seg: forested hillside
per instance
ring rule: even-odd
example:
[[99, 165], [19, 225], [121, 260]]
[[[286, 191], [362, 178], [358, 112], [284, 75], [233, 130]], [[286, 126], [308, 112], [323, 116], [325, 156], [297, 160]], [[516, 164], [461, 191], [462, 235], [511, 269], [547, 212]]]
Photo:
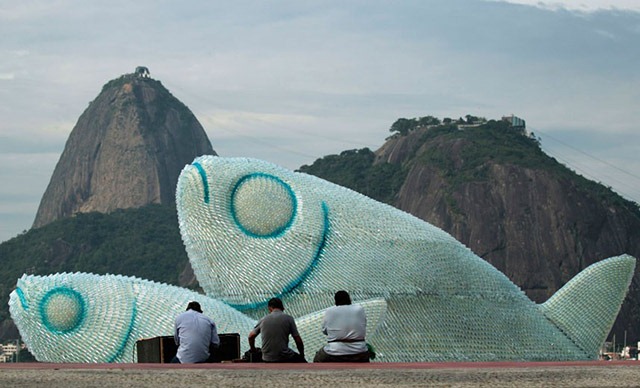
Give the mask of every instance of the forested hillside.
[[[582, 177], [543, 152], [535, 135], [504, 120], [490, 120], [468, 115], [463, 120], [439, 119], [432, 116], [410, 119], [398, 119], [390, 128], [392, 134], [381, 148], [372, 153], [369, 149], [345, 151], [338, 155], [329, 155], [300, 170], [349, 187], [364, 194], [391, 204], [445, 230], [504, 273], [525, 291], [532, 300], [540, 303], [545, 301], [574, 276], [589, 265], [606, 258], [626, 253], [640, 258], [640, 211], [636, 203], [626, 200], [607, 187]], [[617, 338], [623, 338], [625, 331], [633, 342], [637, 338], [640, 315], [640, 277], [636, 276], [614, 328]], [[378, 174], [379, 180], [370, 179], [370, 171], [393, 172], [388, 175]]]
[[[139, 209], [118, 210], [110, 214], [94, 213], [79, 214], [73, 217], [55, 221], [41, 228], [31, 230], [10, 240], [0, 244], [0, 302], [0, 322], [5, 321], [9, 316], [7, 304], [10, 292], [15, 288], [16, 281], [24, 273], [43, 275], [61, 272], [89, 272], [99, 274], [109, 273], [140, 277], [146, 279], [194, 288], [198, 286], [193, 277], [179, 232], [175, 207], [164, 205], [150, 205]], [[0, 340], [4, 337], [12, 338], [9, 334], [0, 332]], [[0, 327], [10, 331], [6, 323]]]

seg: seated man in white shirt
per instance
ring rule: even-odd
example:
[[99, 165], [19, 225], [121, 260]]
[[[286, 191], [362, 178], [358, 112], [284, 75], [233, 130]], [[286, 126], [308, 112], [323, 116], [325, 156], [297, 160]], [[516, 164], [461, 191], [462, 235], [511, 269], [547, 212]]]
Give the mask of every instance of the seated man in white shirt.
[[322, 325], [322, 331], [327, 337], [328, 343], [315, 354], [314, 362], [369, 362], [370, 356], [365, 340], [366, 330], [366, 315], [362, 306], [358, 305], [352, 305], [349, 294], [342, 290], [335, 293], [335, 302], [336, 306], [330, 307], [325, 313]]

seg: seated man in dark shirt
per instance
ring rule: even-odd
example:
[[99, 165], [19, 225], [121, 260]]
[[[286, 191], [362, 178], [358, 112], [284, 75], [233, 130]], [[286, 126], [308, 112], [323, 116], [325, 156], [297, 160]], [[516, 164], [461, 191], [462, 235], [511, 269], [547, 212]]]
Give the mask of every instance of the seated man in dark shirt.
[[[262, 360], [265, 362], [306, 362], [304, 355], [304, 344], [299, 334], [293, 317], [284, 313], [284, 307], [282, 301], [278, 298], [272, 298], [268, 303], [269, 314], [264, 317], [258, 322], [253, 330], [249, 333], [248, 338], [251, 352], [256, 352], [255, 340], [258, 335], [262, 333]], [[288, 338], [290, 334], [296, 343], [299, 354], [288, 347]]]

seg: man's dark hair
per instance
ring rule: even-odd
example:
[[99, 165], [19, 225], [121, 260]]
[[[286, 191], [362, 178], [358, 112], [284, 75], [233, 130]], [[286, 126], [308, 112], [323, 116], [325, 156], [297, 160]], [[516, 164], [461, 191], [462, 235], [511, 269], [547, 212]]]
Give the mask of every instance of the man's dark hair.
[[187, 307], [186, 310], [192, 310], [202, 313], [202, 311], [201, 307], [199, 303], [195, 301], [191, 301], [193, 302], [189, 302]]
[[269, 307], [277, 309], [284, 310], [284, 308], [282, 300], [278, 298], [271, 298], [268, 303], [268, 307]]
[[341, 290], [336, 292], [334, 297], [335, 299], [335, 303], [337, 306], [342, 305], [349, 305], [351, 304], [351, 300], [350, 296], [347, 291]]

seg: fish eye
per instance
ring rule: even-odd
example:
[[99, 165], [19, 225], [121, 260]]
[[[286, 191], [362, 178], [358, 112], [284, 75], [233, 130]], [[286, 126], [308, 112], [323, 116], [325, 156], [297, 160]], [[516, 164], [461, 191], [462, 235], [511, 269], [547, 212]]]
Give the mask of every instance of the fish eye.
[[42, 321], [46, 328], [55, 333], [60, 334], [68, 333], [81, 325], [85, 315], [85, 302], [79, 292], [67, 287], [58, 287], [48, 292], [43, 298], [40, 305], [40, 312]]
[[233, 191], [231, 199], [231, 211], [234, 221], [244, 233], [254, 237], [275, 237], [281, 234], [289, 228], [296, 214], [297, 202], [294, 194], [289, 185], [280, 179], [272, 175], [257, 173], [248, 175], [239, 180]]

